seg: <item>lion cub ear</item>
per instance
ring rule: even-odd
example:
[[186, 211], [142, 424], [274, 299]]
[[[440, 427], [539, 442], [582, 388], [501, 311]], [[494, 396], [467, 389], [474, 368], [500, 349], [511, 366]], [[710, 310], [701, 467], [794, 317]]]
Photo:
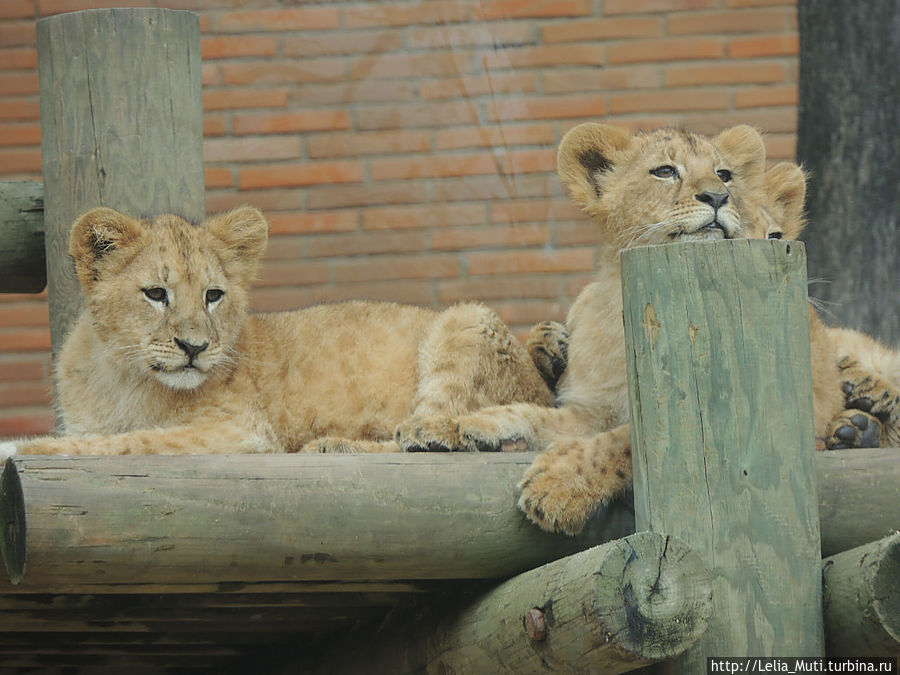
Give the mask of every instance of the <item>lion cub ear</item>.
[[249, 283], [254, 277], [266, 246], [268, 234], [268, 223], [260, 210], [249, 206], [243, 206], [212, 217], [206, 221], [207, 230], [224, 246], [218, 253], [227, 274], [237, 277], [241, 283]]
[[730, 169], [747, 180], [754, 181], [760, 178], [765, 168], [766, 150], [763, 138], [755, 128], [747, 125], [737, 125], [737, 126], [724, 130], [713, 139], [714, 144], [731, 164]]
[[777, 205], [783, 213], [782, 236], [786, 239], [797, 239], [804, 228], [805, 222], [804, 207], [806, 188], [807, 174], [801, 167], [792, 162], [781, 162], [767, 170], [764, 177], [767, 199]]
[[69, 252], [75, 261], [76, 273], [83, 288], [88, 289], [100, 277], [100, 268], [103, 262], [118, 254], [122, 250], [140, 239], [142, 231], [142, 227], [139, 221], [106, 207], [101, 207], [90, 210], [73, 223], [69, 241]]
[[557, 157], [557, 171], [562, 184], [576, 204], [585, 209], [595, 203], [603, 192], [603, 175], [615, 165], [618, 153], [629, 148], [633, 137], [629, 130], [619, 127], [596, 123], [585, 123], [577, 126], [566, 133], [560, 144]]

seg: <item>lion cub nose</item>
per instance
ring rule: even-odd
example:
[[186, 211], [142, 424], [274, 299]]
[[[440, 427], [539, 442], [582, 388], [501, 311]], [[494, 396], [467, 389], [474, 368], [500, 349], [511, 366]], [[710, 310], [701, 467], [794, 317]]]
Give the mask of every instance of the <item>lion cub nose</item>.
[[716, 210], [717, 210], [728, 201], [728, 192], [717, 192], [705, 191], [694, 196], [697, 200], [710, 205]]
[[179, 348], [187, 354], [190, 359], [192, 359], [208, 348], [210, 342], [206, 341], [199, 345], [184, 341], [174, 337], [174, 341]]

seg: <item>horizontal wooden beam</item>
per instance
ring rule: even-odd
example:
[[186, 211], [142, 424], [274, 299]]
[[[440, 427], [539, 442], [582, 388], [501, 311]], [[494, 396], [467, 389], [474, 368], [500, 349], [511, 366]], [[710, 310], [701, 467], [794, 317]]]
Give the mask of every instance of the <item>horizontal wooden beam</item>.
[[[532, 453], [409, 454], [366, 456], [288, 455], [93, 457], [21, 457], [9, 462], [0, 482], [0, 519], [20, 525], [4, 527], [0, 546], [12, 577], [21, 572], [28, 543], [24, 577], [18, 587], [0, 581], [0, 592], [162, 593], [230, 591], [299, 592], [404, 582], [414, 590], [421, 579], [501, 579], [634, 531], [633, 512], [628, 504], [616, 503], [598, 514], [580, 538], [543, 533], [516, 509], [517, 483], [534, 457]], [[828, 451], [816, 454], [823, 550], [828, 555], [879, 539], [900, 525], [900, 451], [893, 449]]]
[[[679, 654], [696, 643], [706, 629], [712, 609], [712, 581], [700, 558], [677, 539], [650, 532], [642, 532], [557, 560], [517, 576], [472, 601], [441, 604], [429, 608], [420, 616], [407, 614], [399, 625], [389, 625], [376, 632], [368, 630], [349, 639], [355, 649], [347, 650], [333, 644], [323, 650], [323, 660], [315, 673], [385, 672], [396, 673], [492, 673], [581, 672], [586, 670], [611, 674], [627, 672]], [[346, 644], [349, 636], [341, 635], [336, 642]]]
[[0, 293], [40, 293], [47, 284], [44, 237], [44, 196], [43, 183], [36, 181], [0, 182], [0, 271]]

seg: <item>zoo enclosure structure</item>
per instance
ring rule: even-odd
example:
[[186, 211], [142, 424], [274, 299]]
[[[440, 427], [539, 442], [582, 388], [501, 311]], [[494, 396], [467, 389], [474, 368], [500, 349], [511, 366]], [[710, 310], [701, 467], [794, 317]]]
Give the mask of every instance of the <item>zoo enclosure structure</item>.
[[[690, 672], [704, 655], [806, 655], [897, 652], [898, 539], [888, 531], [900, 522], [899, 469], [893, 449], [812, 455], [811, 431], [796, 420], [811, 420], [808, 351], [804, 359], [805, 273], [802, 246], [781, 242], [727, 243], [699, 254], [694, 246], [670, 253], [634, 250], [631, 271], [623, 272], [630, 343], [635, 431], [635, 513], [624, 503], [603, 509], [578, 539], [540, 533], [515, 510], [515, 485], [534, 455], [327, 457], [299, 456], [18, 458], [5, 464], [0, 502], [4, 518], [3, 557], [12, 583], [2, 589], [4, 663], [27, 665], [217, 667], [241, 656], [275, 670], [284, 662], [342, 673], [359, 659], [390, 672], [536, 670], [542, 667], [623, 672], [666, 658]], [[131, 213], [177, 212], [199, 221], [203, 216], [198, 31], [194, 15], [166, 10], [98, 10], [42, 19], [38, 28], [45, 183], [1, 186], [3, 290], [41, 290], [44, 250], [55, 345], [77, 313], [78, 288], [64, 252], [70, 224], [81, 212], [99, 204]], [[739, 297], [767, 301], [745, 304], [746, 324], [723, 322], [721, 314], [667, 316], [655, 298], [666, 288], [684, 288], [684, 268], [708, 279], [734, 269]], [[771, 324], [786, 326], [773, 355], [758, 331]], [[722, 307], [711, 282], [689, 306]], [[745, 389], [739, 377], [759, 378], [768, 358], [777, 372]], [[717, 348], [731, 360], [717, 365], [708, 355]], [[726, 401], [702, 388], [715, 380]], [[818, 583], [821, 568], [826, 571], [825, 604]], [[758, 414], [765, 406], [767, 427], [761, 429]], [[347, 651], [347, 630], [358, 652]], [[692, 385], [693, 398], [677, 396]]]

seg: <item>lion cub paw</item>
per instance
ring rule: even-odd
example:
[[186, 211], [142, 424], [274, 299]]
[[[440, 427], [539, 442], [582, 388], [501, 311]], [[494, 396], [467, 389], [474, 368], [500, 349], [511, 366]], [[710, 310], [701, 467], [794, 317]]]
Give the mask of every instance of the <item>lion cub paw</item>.
[[876, 417], [867, 412], [856, 409], [850, 409], [843, 412], [829, 425], [825, 441], [826, 448], [830, 450], [843, 449], [870, 448], [880, 447], [882, 432], [882, 424]]
[[450, 452], [467, 450], [460, 440], [458, 423], [454, 419], [445, 417], [411, 417], [397, 426], [394, 436], [402, 452]]
[[629, 477], [624, 471], [613, 466], [598, 466], [594, 459], [597, 449], [591, 446], [596, 442], [583, 439], [568, 439], [556, 443], [537, 457], [526, 472], [520, 485], [521, 491], [518, 505], [528, 518], [544, 530], [575, 535], [581, 532], [592, 515], [607, 502], [620, 496], [627, 486]]
[[566, 367], [567, 363], [569, 336], [564, 324], [553, 321], [547, 321], [535, 325], [530, 332], [527, 342], [527, 350], [538, 371], [552, 391]]
[[360, 451], [353, 441], [346, 439], [334, 437], [321, 437], [303, 445], [299, 452], [304, 453], [339, 454], [358, 454]]

